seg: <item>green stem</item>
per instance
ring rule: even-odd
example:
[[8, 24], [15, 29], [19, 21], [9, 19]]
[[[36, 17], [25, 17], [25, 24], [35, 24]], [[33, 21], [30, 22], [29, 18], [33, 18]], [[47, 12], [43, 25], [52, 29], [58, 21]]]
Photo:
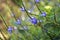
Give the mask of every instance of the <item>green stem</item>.
[[[42, 12], [38, 5], [37, 5], [35, 1], [35, 4], [39, 12], [42, 14]], [[47, 16], [45, 16], [46, 20], [47, 21], [48, 21]]]
[[35, 1], [35, 4], [39, 12], [42, 13], [41, 8], [40, 10], [38, 6]]
[[3, 17], [3, 15], [2, 17], [0, 13], [0, 16], [2, 19], [6, 27], [6, 30], [8, 26], [5, 21]]
[[56, 18], [56, 14], [54, 12], [54, 19], [55, 23], [57, 23]]
[[15, 15], [13, 11], [13, 10], [12, 6], [10, 9], [12, 13], [15, 20], [17, 20]]
[[27, 14], [29, 18], [31, 18], [29, 14], [31, 13], [28, 13], [23, 3], [23, 2], [22, 0], [22, 4], [25, 9], [26, 13]]
[[[36, 6], [38, 9], [41, 14], [43, 12], [41, 11], [35, 1]], [[47, 31], [46, 34], [48, 35], [51, 40], [53, 40], [53, 39]], [[42, 30], [43, 31], [45, 32], [46, 30], [40, 23]], [[47, 17], [46, 18], [47, 20]]]
[[54, 6], [54, 19], [55, 23], [57, 23], [56, 16], [55, 10], [56, 12], [55, 7], [57, 6]]

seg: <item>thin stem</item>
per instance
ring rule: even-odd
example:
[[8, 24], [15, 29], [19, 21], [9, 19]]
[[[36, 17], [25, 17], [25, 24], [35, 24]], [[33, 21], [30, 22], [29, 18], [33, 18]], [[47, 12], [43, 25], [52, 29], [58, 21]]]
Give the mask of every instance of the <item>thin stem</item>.
[[55, 14], [56, 9], [55, 11], [56, 4], [55, 3], [54, 10], [54, 19], [55, 23], [57, 23], [56, 16], [56, 12]]
[[56, 18], [56, 14], [54, 12], [54, 19], [55, 23], [57, 23]]
[[17, 20], [15, 15], [12, 11], [13, 16], [15, 19], [16, 20]]
[[22, 4], [25, 9], [26, 12], [29, 18], [31, 18], [25, 7], [23, 3], [23, 2], [22, 0]]
[[[42, 11], [41, 10], [36, 3], [35, 1], [35, 4], [40, 13], [42, 14]], [[48, 21], [47, 17], [45, 15], [46, 21]]]
[[[16, 18], [14, 12], [12, 11], [12, 14], [15, 20], [16, 20]], [[14, 8], [10, 7], [9, 7], [11, 11], [12, 10]], [[10, 6], [8, 5], [10, 4], [6, 3], [8, 6]], [[14, 3], [14, 0], [10, 0], [13, 1]], [[7, 1], [9, 0], [5, 0]], [[16, 3], [16, 0], [15, 1]], [[11, 13], [10, 14], [11, 16]]]
[[13, 10], [12, 6], [10, 9], [12, 12], [13, 16], [15, 19], [16, 20], [17, 20], [15, 15], [13, 11]]
[[0, 16], [2, 19], [7, 29], [8, 26], [5, 21], [3, 17], [3, 15], [2, 17], [0, 13]]
[[[41, 14], [43, 12], [41, 11], [35, 1], [36, 6], [38, 9]], [[53, 39], [47, 31], [47, 34], [50, 38], [52, 40], [53, 40]], [[44, 31], [45, 31], [47, 30], [41, 25], [42, 30]], [[46, 17], [46, 19], [47, 19], [47, 18]], [[44, 29], [45, 29], [45, 30], [44, 30]]]
[[35, 4], [40, 13], [42, 13], [42, 11], [41, 11], [35, 1]]
[[59, 22], [58, 24], [57, 22], [56, 11], [56, 6], [57, 8], [56, 4], [57, 3], [55, 3], [53, 11], [54, 13], [54, 22], [55, 24], [60, 26]]
[[[22, 2], [22, 4], [29, 18], [31, 18], [26, 9], [24, 5], [22, 0], [21, 0]], [[15, 0], [16, 4], [18, 2]], [[18, 4], [19, 6], [19, 3]], [[21, 7], [21, 6], [20, 5], [20, 7]]]

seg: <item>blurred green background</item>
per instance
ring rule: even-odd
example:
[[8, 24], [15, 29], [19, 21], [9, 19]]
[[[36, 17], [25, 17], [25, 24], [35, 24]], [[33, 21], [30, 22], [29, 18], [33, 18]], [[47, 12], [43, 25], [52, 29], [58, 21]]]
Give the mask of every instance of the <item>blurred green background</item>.
[[[36, 1], [34, 0], [0, 0], [0, 40], [60, 40], [60, 0], [39, 0], [36, 4]], [[30, 20], [30, 17], [35, 17], [37, 20], [37, 24], [32, 24]], [[44, 12], [46, 13], [46, 16], [44, 17], [41, 16], [41, 13]], [[20, 22], [22, 23], [20, 24], [16, 24], [17, 19], [20, 19], [19, 23]], [[13, 29], [8, 31], [9, 26], [10, 27]], [[25, 8], [22, 12], [21, 8], [24, 7]], [[11, 34], [10, 32], [11, 30]]]

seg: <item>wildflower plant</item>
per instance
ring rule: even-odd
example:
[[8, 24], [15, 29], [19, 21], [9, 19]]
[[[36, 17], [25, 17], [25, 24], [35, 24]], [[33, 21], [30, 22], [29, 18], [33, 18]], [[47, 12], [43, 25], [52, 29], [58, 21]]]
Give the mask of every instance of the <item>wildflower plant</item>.
[[[7, 5], [6, 3], [2, 5], [5, 5], [3, 6], [4, 8], [3, 13], [1, 10], [0, 17], [2, 19], [3, 23], [5, 26], [0, 25], [3, 27], [0, 29], [1, 31], [2, 29], [3, 34], [2, 32], [1, 34], [3, 35], [3, 39], [1, 36], [1, 39], [10, 40], [60, 40], [60, 35], [59, 37], [60, 33], [60, 17], [59, 19], [60, 15], [60, 10], [59, 12], [60, 8], [59, 5], [58, 5], [60, 1], [59, 0], [53, 1], [55, 0], [42, 0], [44, 1], [40, 0], [11, 0], [9, 1], [10, 0], [5, 0], [7, 1]], [[4, 36], [4, 33], [3, 29], [2, 28], [3, 28], [4, 28], [5, 31], [8, 35], [10, 33], [12, 35], [8, 36], [8, 38]], [[28, 6], [26, 3], [29, 3], [32, 2], [31, 5]], [[21, 19], [26, 18], [23, 20]], [[9, 2], [11, 1], [11, 3]], [[23, 13], [23, 17], [22, 15]], [[12, 26], [9, 26], [10, 25]]]

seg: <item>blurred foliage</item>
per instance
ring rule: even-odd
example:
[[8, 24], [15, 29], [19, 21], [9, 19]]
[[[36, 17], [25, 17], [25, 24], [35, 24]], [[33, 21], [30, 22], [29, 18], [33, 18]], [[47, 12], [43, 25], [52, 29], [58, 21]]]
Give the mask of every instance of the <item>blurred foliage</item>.
[[[1, 0], [1, 4], [0, 5], [1, 5], [0, 10], [0, 31], [1, 29], [0, 34], [0, 40], [60, 40], [60, 0], [40, 0], [40, 2], [39, 3], [35, 3], [35, 1], [33, 0], [6, 0], [7, 3], [4, 2], [4, 4]], [[31, 23], [30, 18], [31, 17], [35, 17], [37, 20], [38, 21], [36, 25]], [[13, 28], [12, 33], [9, 33], [8, 31], [8, 27], [11, 26]], [[21, 20], [21, 24], [20, 25], [16, 24], [17, 19], [20, 19]], [[44, 12], [46, 13], [46, 17], [42, 17], [41, 15], [43, 11]], [[21, 11], [22, 6], [23, 7], [25, 8], [25, 11]], [[42, 20], [42, 22], [38, 22], [41, 20]]]

